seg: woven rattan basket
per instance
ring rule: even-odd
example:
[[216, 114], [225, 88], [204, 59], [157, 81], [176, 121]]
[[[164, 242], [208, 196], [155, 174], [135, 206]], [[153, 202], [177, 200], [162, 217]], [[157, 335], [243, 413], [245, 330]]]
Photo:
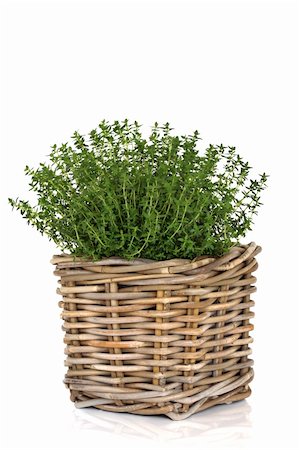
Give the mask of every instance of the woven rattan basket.
[[67, 372], [65, 382], [71, 393], [71, 398], [79, 409], [92, 406], [106, 411], [125, 412], [147, 415], [163, 414], [175, 420], [184, 419], [193, 414], [217, 404], [230, 403], [250, 396], [249, 384], [253, 377], [252, 360], [248, 358], [251, 352], [248, 345], [253, 341], [249, 334], [253, 327], [249, 321], [254, 315], [250, 310], [254, 303], [250, 298], [256, 279], [252, 274], [257, 268], [255, 257], [261, 250], [255, 243], [244, 246], [236, 247], [220, 258], [202, 256], [191, 261], [186, 259], [174, 259], [160, 262], [141, 259], [129, 261], [114, 257], [95, 262], [78, 259], [65, 255], [55, 256], [51, 262], [56, 265], [55, 274], [59, 276], [61, 285], [57, 292], [64, 297], [60, 304], [64, 321]]

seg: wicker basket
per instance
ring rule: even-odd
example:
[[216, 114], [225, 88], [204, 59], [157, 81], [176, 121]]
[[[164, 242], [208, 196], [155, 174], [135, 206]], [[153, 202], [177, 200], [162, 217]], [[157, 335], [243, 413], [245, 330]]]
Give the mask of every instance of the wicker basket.
[[255, 257], [261, 250], [255, 243], [244, 246], [236, 247], [220, 258], [202, 256], [191, 261], [186, 259], [175, 259], [164, 261], [137, 259], [130, 261], [114, 257], [95, 262], [72, 258], [66, 255], [54, 256], [52, 263], [56, 265], [55, 274], [59, 276], [61, 285], [57, 292], [64, 297], [59, 304], [63, 309], [66, 350], [67, 357], [65, 363], [68, 368], [65, 382], [71, 393], [71, 398], [78, 408], [95, 407], [106, 411], [125, 412], [147, 415], [163, 414], [174, 420], [184, 419], [193, 414], [217, 404], [230, 403], [250, 396], [249, 384], [253, 377], [252, 360], [248, 358], [251, 352], [248, 346], [253, 340], [248, 334], [253, 328], [249, 321], [254, 315], [249, 309], [255, 304], [250, 298], [256, 278], [251, 275], [257, 268]]

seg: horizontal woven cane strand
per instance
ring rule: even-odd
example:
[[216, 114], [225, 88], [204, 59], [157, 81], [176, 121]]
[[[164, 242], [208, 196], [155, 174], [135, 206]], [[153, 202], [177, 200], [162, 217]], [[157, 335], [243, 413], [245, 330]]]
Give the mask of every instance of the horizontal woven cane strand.
[[93, 407], [107, 411], [151, 415], [163, 414], [174, 420], [179, 420], [218, 404], [229, 403], [247, 398], [250, 394], [249, 384], [253, 377], [253, 361], [249, 358], [252, 339], [249, 334], [253, 327], [249, 320], [255, 315], [250, 309], [255, 305], [250, 296], [255, 290], [256, 279], [252, 274], [257, 268], [255, 257], [262, 249], [254, 243], [236, 247], [220, 258], [205, 256], [196, 258], [192, 261], [185, 259], [174, 259], [166, 261], [154, 261], [145, 259], [125, 260], [114, 256], [98, 261], [90, 261], [65, 255], [54, 256], [51, 262], [56, 266], [55, 275], [59, 276], [60, 288], [56, 291], [63, 297], [59, 304], [62, 311], [67, 373], [64, 381], [71, 394], [71, 399], [78, 408]]

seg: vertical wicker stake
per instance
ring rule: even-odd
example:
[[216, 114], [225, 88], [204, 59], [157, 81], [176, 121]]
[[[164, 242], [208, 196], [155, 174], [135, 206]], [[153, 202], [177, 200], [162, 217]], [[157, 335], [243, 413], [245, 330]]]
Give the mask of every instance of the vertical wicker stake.
[[[244, 327], [245, 331], [241, 334], [243, 344], [241, 350], [246, 353], [243, 357], [242, 355], [241, 362], [246, 366], [240, 370], [240, 375], [245, 375], [250, 368], [247, 364], [248, 356], [251, 352], [249, 348], [248, 344], [254, 340], [249, 336], [249, 329], [254, 328], [250, 324], [249, 318], [254, 317], [254, 313], [250, 311], [250, 306], [254, 306], [254, 302], [250, 300], [250, 294], [248, 294], [244, 297], [244, 301], [247, 306], [244, 310], [244, 314], [245, 316], [243, 320]], [[248, 279], [248, 281], [256, 281], [252, 279], [251, 273], [247, 273], [244, 277], [244, 279]], [[250, 283], [244, 287], [250, 291]], [[248, 385], [247, 389], [250, 389]]]
[[[109, 341], [113, 341], [115, 343], [113, 347], [109, 349], [111, 355], [118, 355], [122, 353], [120, 349], [117, 344], [121, 339], [116, 332], [113, 336], [109, 336]], [[119, 324], [114, 319], [118, 317], [118, 313], [114, 312], [110, 312], [112, 313], [107, 313], [107, 318], [111, 318], [111, 325], [107, 326], [112, 330], [119, 330]], [[117, 288], [117, 283], [110, 282], [105, 284], [105, 291], [108, 293], [116, 293], [118, 289]], [[107, 307], [111, 307], [111, 311], [113, 311], [113, 307], [118, 307], [117, 299], [112, 299], [106, 301]], [[123, 380], [123, 372], [117, 371], [112, 371], [111, 376], [118, 379]], [[110, 364], [113, 366], [122, 366], [121, 361], [116, 357], [110, 360]], [[119, 400], [116, 400], [116, 404], [119, 406], [123, 406], [123, 402]], [[118, 386], [124, 386], [123, 381], [118, 382]]]
[[[215, 339], [220, 345], [216, 345], [214, 351], [215, 349], [215, 353], [217, 353], [221, 355], [224, 349], [224, 345], [225, 341], [223, 332], [218, 333], [220, 334], [216, 334]], [[218, 299], [219, 303], [218, 310], [216, 314], [219, 317], [224, 316], [226, 313], [225, 305], [227, 302], [227, 297], [222, 296]], [[215, 365], [217, 368], [218, 364], [220, 368], [215, 370], [213, 374], [214, 377], [221, 377], [223, 370], [221, 367], [223, 362], [223, 357], [219, 357], [215, 359]], [[220, 322], [216, 322], [216, 327], [220, 330], [225, 326], [225, 322], [219, 321]], [[228, 285], [225, 285], [221, 287], [220, 291], [222, 292], [226, 292], [230, 289]], [[232, 341], [235, 340], [233, 335]]]
[[253, 272], [257, 267], [255, 257], [262, 249], [252, 242], [250, 245], [236, 247], [220, 258], [208, 257], [196, 259], [192, 261], [176, 259], [165, 261], [136, 260], [132, 262], [118, 258], [109, 258], [94, 262], [62, 256], [54, 257], [52, 262], [57, 265], [56, 273], [61, 279], [61, 287], [58, 291], [64, 298], [62, 315], [64, 323], [68, 371], [65, 381], [71, 392], [71, 397], [78, 408], [93, 406], [106, 411], [127, 412], [138, 414], [164, 414], [174, 420], [180, 420], [214, 405], [241, 400], [250, 395], [249, 384], [253, 377], [252, 360], [248, 359], [250, 338], [249, 331], [253, 328], [249, 321], [253, 314], [249, 309], [254, 304], [249, 297], [255, 290]]
[[[157, 312], [156, 321], [155, 336], [160, 337], [162, 334], [162, 329], [158, 326], [163, 323], [163, 319], [160, 314], [163, 310], [163, 304], [158, 299], [163, 298], [164, 294], [163, 290], [158, 290], [157, 293], [157, 301], [156, 308]], [[165, 381], [162, 377], [161, 379], [160, 365], [158, 365], [153, 367], [153, 371], [154, 375], [153, 384], [156, 385], [165, 385]], [[160, 340], [157, 340], [154, 344], [154, 348], [158, 350], [157, 351], [154, 355], [154, 360], [156, 361], [160, 361], [161, 357], [161, 353], [158, 351], [161, 349], [162, 345]]]
[[[69, 300], [65, 304], [65, 309], [71, 311], [75, 311], [77, 310], [76, 303], [70, 301], [70, 299], [74, 299], [77, 295], [71, 293], [66, 296], [66, 300]], [[71, 401], [75, 401], [79, 394], [77, 390], [71, 389], [70, 388], [71, 397]], [[79, 370], [79, 371], [83, 369], [83, 365], [79, 364], [75, 364], [72, 366], [75, 370]], [[77, 318], [75, 317], [70, 317], [70, 318], [66, 320], [73, 324], [77, 323]], [[70, 342], [74, 346], [80, 346], [80, 341], [76, 340], [74, 340]], [[78, 329], [72, 327], [70, 330], [71, 335], [72, 334], [76, 334], [78, 333]], [[77, 352], [73, 354], [73, 358], [81, 358], [81, 354]], [[65, 285], [68, 286], [75, 286], [75, 282], [70, 281], [72, 282], [66, 282]]]

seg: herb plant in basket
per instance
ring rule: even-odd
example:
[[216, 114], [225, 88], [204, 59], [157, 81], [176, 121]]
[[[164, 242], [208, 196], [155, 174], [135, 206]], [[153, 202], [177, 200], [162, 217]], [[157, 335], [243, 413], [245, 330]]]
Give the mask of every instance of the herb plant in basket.
[[234, 147], [211, 145], [203, 152], [198, 149], [199, 135], [197, 131], [190, 135], [176, 136], [167, 122], [163, 127], [155, 123], [148, 138], [143, 136], [139, 123], [126, 121], [110, 123], [103, 121], [87, 137], [75, 132], [71, 143], [53, 146], [47, 162], [34, 169], [26, 167], [25, 172], [30, 178], [30, 189], [36, 193], [36, 206], [19, 199], [9, 201], [31, 225], [51, 239], [63, 253], [53, 257], [52, 262], [56, 267], [55, 274], [59, 276], [62, 314], [64, 321], [67, 372], [65, 382], [77, 407], [82, 408], [92, 406], [103, 410], [148, 415], [164, 414], [177, 421], [214, 405], [244, 399], [250, 395], [249, 384], [253, 377], [249, 332], [254, 328], [249, 321], [253, 317], [251, 296], [256, 279], [252, 274], [257, 268], [255, 257], [262, 249], [254, 243], [244, 245], [240, 241], [246, 234], [260, 205], [260, 195], [266, 185], [267, 177], [264, 173], [256, 179], [250, 179], [250, 166], [236, 152]]

